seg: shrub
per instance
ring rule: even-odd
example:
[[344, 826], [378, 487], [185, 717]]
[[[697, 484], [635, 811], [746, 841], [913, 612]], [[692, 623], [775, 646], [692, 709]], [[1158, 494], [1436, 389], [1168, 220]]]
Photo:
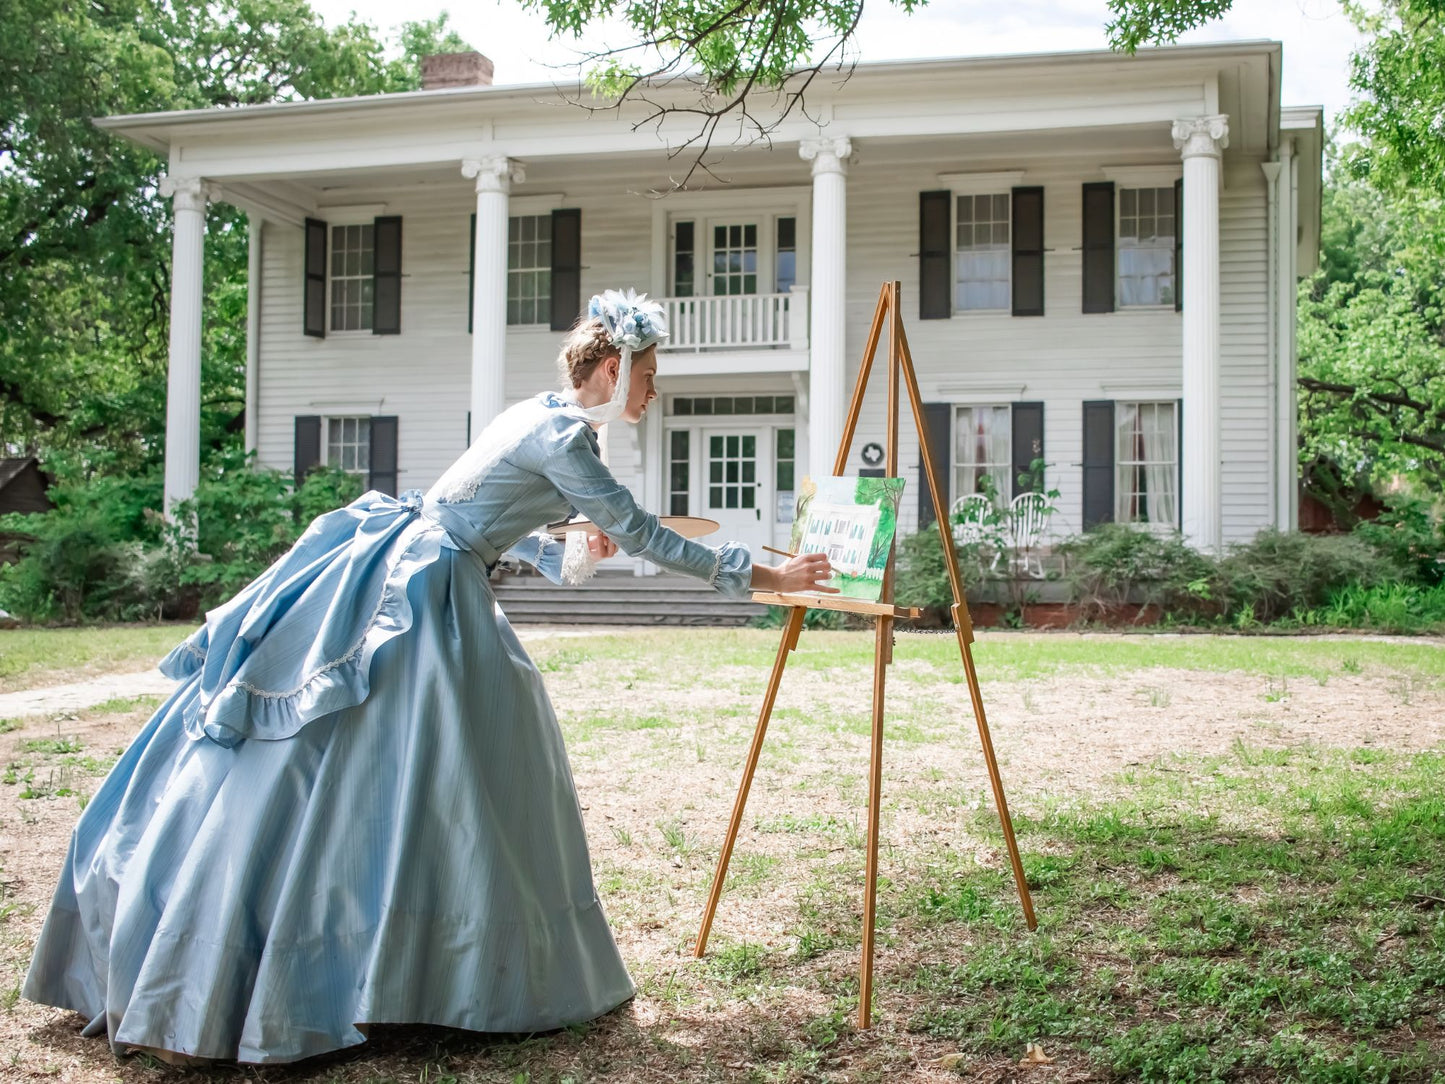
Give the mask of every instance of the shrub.
[[[899, 545], [895, 579], [895, 598], [899, 605], [946, 609], [952, 606], [954, 599], [939, 532], [936, 525], [931, 525], [916, 533], [903, 537]], [[972, 544], [964, 546], [955, 545], [955, 554], [966, 590], [975, 588], [986, 579], [997, 577], [988, 572], [983, 544]]]
[[1372, 546], [1378, 553], [1404, 572], [1414, 582], [1424, 586], [1432, 586], [1445, 582], [1445, 523], [1436, 523], [1427, 502], [1407, 497], [1397, 497], [1390, 500], [1385, 510], [1376, 520], [1360, 522], [1352, 533]]
[[1382, 561], [1373, 546], [1357, 535], [1317, 535], [1264, 530], [1248, 543], [1234, 546], [1218, 566], [1214, 595], [1241, 624], [1275, 622], [1295, 612], [1318, 608], [1327, 602], [1331, 593], [1352, 586], [1369, 589], [1398, 579], [1400, 570], [1388, 561]]
[[1445, 583], [1428, 586], [1412, 583], [1393, 583], [1368, 588], [1352, 585], [1331, 592], [1325, 605], [1302, 616], [1307, 624], [1352, 628], [1368, 628], [1397, 634], [1445, 631]]
[[1065, 577], [1085, 619], [1105, 617], [1132, 603], [1155, 606], [1174, 615], [1195, 615], [1210, 610], [1212, 561], [1189, 547], [1178, 533], [1159, 533], [1132, 525], [1105, 523], [1064, 541], [1054, 548], [1065, 557]]

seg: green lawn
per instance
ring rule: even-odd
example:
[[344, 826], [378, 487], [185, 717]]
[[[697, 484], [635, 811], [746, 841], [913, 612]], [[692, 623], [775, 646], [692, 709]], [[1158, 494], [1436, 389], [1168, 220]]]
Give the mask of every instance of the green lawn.
[[[530, 1038], [382, 1028], [362, 1050], [298, 1069], [248, 1070], [255, 1081], [355, 1084], [725, 1081], [1298, 1080], [1327, 1083], [1445, 1082], [1445, 651], [1435, 643], [1326, 638], [985, 634], [975, 652], [1040, 927], [1026, 930], [1008, 870], [951, 635], [900, 635], [889, 679], [874, 1028], [856, 1029], [861, 880], [866, 830], [869, 633], [805, 632], [784, 682], [705, 959], [690, 953], [778, 632], [774, 631], [640, 630], [533, 640], [529, 645], [556, 703], [585, 811], [597, 887], [639, 991], [636, 1001], [590, 1025]], [[140, 1058], [120, 1062], [13, 995], [70, 823], [150, 703], [121, 701], [68, 721], [35, 721], [1, 737], [0, 820], [48, 842], [47, 861], [6, 857], [0, 880], [22, 886], [8, 913], [1, 899], [0, 1045], [21, 1044], [43, 1065], [77, 1065], [76, 1081], [163, 1081], [173, 1072]], [[1017, 1068], [1032, 1043], [1053, 1061], [1046, 1068]]]
[[106, 673], [142, 670], [152, 667], [195, 628], [190, 624], [161, 624], [88, 627], [81, 628], [0, 630], [0, 693], [84, 679]]

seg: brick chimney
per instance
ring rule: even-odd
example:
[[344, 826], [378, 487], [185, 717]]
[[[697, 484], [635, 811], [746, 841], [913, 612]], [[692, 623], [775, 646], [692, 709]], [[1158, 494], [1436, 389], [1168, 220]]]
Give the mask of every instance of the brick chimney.
[[421, 58], [423, 90], [469, 86], [487, 86], [492, 84], [494, 67], [491, 60], [479, 52], [469, 52], [428, 55]]

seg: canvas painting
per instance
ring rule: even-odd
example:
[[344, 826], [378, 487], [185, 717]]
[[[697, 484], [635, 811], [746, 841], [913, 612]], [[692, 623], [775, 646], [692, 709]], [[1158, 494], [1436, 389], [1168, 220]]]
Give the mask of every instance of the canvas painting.
[[796, 553], [826, 553], [834, 572], [827, 584], [845, 596], [870, 601], [879, 601], [884, 573], [896, 531], [898, 510], [904, 487], [903, 478], [853, 477], [832, 476], [816, 480], [805, 478], [799, 491], [789, 548]]

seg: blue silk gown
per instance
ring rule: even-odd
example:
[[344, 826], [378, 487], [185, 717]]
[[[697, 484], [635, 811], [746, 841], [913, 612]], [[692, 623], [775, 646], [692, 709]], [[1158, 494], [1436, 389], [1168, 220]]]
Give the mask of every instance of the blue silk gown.
[[583, 824], [561, 735], [541, 679], [493, 598], [487, 574], [508, 550], [559, 579], [564, 548], [536, 529], [579, 510], [627, 551], [741, 597], [752, 574], [747, 548], [685, 541], [639, 507], [599, 460], [595, 433], [566, 399], [546, 394], [502, 414], [425, 497], [413, 490], [399, 500], [373, 492], [313, 522], [292, 549], [171, 653], [161, 666], [180, 685], [142, 730], [84, 808], [22, 991], [28, 999], [78, 1011], [118, 1049], [141, 1047], [254, 1063], [288, 1062], [362, 1042], [361, 1023], [426, 1023], [480, 1031], [534, 1032], [592, 1019], [629, 999], [634, 991], [595, 893]]

